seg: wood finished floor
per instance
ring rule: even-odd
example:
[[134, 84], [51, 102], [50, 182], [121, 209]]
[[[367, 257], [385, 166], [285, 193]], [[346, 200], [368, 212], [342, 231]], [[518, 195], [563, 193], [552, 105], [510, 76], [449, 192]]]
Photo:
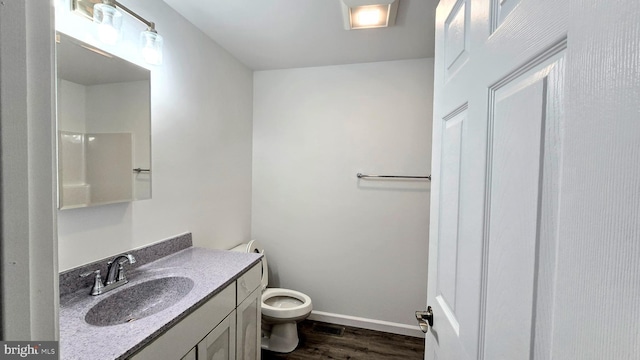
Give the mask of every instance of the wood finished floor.
[[331, 334], [331, 330], [335, 329], [336, 325], [306, 320], [298, 324], [300, 342], [297, 349], [288, 354], [279, 354], [262, 350], [262, 360], [269, 360], [281, 359], [296, 360], [319, 359], [345, 359], [356, 360], [365, 359], [369, 360], [384, 359], [391, 359], [422, 360], [424, 356], [424, 339], [350, 327], [343, 327], [345, 332], [341, 335]]

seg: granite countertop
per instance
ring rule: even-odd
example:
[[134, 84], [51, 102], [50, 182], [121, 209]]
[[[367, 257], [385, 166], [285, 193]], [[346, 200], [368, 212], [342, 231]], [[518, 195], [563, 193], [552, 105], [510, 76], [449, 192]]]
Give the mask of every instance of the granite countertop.
[[[80, 360], [93, 359], [100, 360], [125, 359], [152, 341], [168, 329], [222, 290], [258, 262], [262, 255], [191, 247], [126, 272], [129, 283], [99, 296], [89, 296], [90, 288], [85, 288], [60, 297], [60, 358], [64, 360]], [[173, 276], [192, 278], [194, 284], [192, 290], [183, 298], [175, 304], [153, 315], [127, 323], [103, 327], [90, 325], [84, 319], [90, 309], [104, 299], [145, 281]]]

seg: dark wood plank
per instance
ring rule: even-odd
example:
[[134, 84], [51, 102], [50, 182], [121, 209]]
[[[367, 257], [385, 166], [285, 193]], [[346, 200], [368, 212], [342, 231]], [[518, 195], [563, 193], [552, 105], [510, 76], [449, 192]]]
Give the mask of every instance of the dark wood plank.
[[345, 326], [343, 335], [335, 335], [323, 330], [324, 326], [331, 327], [336, 325], [326, 324], [307, 320], [298, 324], [300, 341], [297, 349], [288, 354], [280, 354], [266, 351], [262, 351], [262, 360], [269, 360], [283, 359], [292, 360], [323, 359], [375, 360], [380, 359], [393, 359], [422, 360], [424, 356], [424, 339]]

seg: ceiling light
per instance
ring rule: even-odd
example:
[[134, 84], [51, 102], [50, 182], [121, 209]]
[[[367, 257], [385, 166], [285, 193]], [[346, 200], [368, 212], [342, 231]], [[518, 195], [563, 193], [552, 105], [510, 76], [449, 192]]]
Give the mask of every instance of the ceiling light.
[[343, 0], [343, 6], [344, 24], [346, 30], [357, 29], [364, 29], [386, 27], [394, 25], [397, 12], [397, 9], [399, 0]]

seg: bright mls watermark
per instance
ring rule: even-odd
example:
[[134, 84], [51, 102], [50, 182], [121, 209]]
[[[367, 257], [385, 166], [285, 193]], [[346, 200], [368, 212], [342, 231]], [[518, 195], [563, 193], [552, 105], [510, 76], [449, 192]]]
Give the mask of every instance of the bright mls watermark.
[[52, 360], [59, 360], [59, 343], [55, 341], [0, 341], [0, 360], [27, 359]]

